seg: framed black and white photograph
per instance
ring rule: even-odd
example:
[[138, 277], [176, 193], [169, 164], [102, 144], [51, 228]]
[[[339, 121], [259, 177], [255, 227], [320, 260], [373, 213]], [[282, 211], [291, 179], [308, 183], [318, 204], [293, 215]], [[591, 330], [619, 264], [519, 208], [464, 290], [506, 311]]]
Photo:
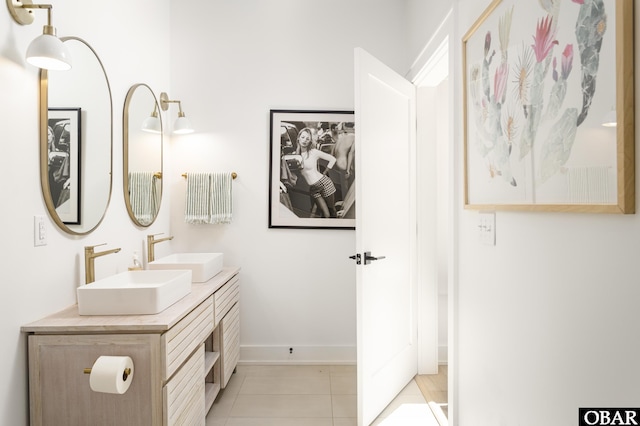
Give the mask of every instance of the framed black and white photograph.
[[81, 166], [80, 162], [81, 146], [81, 108], [49, 108], [48, 113], [48, 181], [52, 201], [58, 215], [64, 224], [80, 224], [80, 174]]
[[269, 228], [308, 228], [355, 229], [355, 119], [353, 111], [316, 111], [270, 110], [270, 176], [269, 199]]

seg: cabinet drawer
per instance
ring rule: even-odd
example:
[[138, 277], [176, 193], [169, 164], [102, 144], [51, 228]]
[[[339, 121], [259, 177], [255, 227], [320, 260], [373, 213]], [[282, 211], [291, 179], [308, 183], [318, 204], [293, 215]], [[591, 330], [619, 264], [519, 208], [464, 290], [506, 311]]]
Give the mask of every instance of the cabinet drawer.
[[163, 359], [163, 380], [169, 379], [199, 345], [203, 343], [207, 337], [214, 330], [213, 319], [213, 296], [211, 296], [197, 307], [168, 331], [162, 335]]
[[215, 307], [214, 311], [215, 315], [215, 324], [217, 325], [232, 307], [239, 299], [239, 277], [236, 275], [227, 283], [214, 293], [214, 303]]
[[164, 426], [181, 425], [204, 425], [205, 417], [205, 408], [204, 381], [202, 375], [204, 369], [205, 359], [204, 343], [197, 350], [178, 371], [172, 379], [163, 387]]
[[239, 359], [239, 333], [240, 329], [239, 314], [239, 303], [236, 303], [229, 311], [227, 315], [222, 320], [220, 324], [221, 342], [221, 362], [222, 366], [221, 377], [221, 385], [224, 389], [231, 377]]

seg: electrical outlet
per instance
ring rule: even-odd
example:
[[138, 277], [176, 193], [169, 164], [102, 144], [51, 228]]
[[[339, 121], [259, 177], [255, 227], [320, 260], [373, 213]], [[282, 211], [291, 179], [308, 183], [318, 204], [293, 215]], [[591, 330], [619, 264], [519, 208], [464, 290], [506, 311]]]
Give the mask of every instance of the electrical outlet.
[[479, 230], [479, 239], [482, 244], [488, 245], [495, 246], [496, 242], [495, 237], [495, 212], [479, 212], [479, 222], [478, 226]]
[[34, 215], [34, 246], [45, 246], [47, 243], [47, 233], [45, 219], [43, 215]]

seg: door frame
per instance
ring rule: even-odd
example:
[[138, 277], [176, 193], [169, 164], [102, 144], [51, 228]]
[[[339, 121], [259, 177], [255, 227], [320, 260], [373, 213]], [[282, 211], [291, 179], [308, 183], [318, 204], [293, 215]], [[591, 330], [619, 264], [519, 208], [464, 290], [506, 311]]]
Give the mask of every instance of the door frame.
[[[448, 400], [448, 425], [455, 425], [458, 417], [457, 366], [457, 274], [457, 224], [455, 208], [458, 204], [455, 200], [455, 190], [458, 180], [455, 176], [455, 131], [454, 127], [455, 117], [455, 94], [454, 85], [451, 81], [448, 85], [449, 103], [448, 107], [449, 117], [448, 124], [447, 179], [447, 187], [431, 189], [434, 191], [444, 191], [446, 195], [445, 199], [449, 216], [446, 233], [446, 238], [449, 244], [446, 250], [447, 264], [447, 330]], [[461, 47], [449, 44], [454, 38], [454, 8], [448, 12], [440, 25], [426, 44], [410, 68], [405, 77], [418, 87], [418, 114], [420, 114], [421, 88], [436, 84], [447, 75], [451, 76], [456, 64], [454, 57]], [[419, 356], [418, 373], [423, 375], [426, 370], [424, 354], [433, 357], [433, 348], [427, 347], [433, 340], [432, 335], [422, 333], [431, 327], [420, 327], [426, 319], [421, 317], [418, 323], [418, 352]], [[426, 279], [425, 274], [432, 274], [433, 271], [418, 270], [419, 294], [418, 307], [421, 313], [424, 307], [429, 305], [425, 298], [434, 296], [434, 289], [425, 284]], [[427, 175], [418, 176], [418, 190], [422, 193]], [[420, 218], [424, 217], [424, 205], [419, 200], [418, 205]], [[424, 241], [425, 236], [421, 233], [419, 239], [419, 250], [425, 246]], [[420, 144], [421, 130], [419, 126], [418, 131], [418, 145]], [[421, 259], [425, 253], [419, 253]], [[434, 215], [434, 211], [427, 214]]]

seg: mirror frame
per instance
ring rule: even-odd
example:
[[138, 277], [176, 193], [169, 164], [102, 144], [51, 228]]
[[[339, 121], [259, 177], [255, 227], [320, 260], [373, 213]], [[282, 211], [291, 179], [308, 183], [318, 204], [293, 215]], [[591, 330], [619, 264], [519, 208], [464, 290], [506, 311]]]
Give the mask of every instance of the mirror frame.
[[[123, 194], [127, 211], [129, 216], [135, 225], [142, 227], [148, 227], [154, 223], [158, 215], [160, 209], [164, 187], [163, 183], [164, 165], [164, 127], [160, 105], [156, 96], [152, 89], [146, 83], [137, 83], [130, 87], [126, 95], [123, 112]], [[156, 105], [159, 121], [160, 119], [160, 187], [160, 201], [158, 204], [158, 209], [152, 221], [147, 224], [143, 224], [136, 218], [132, 208], [129, 193], [129, 179], [128, 175], [129, 171], [129, 108], [131, 99], [137, 89], [142, 87], [147, 88], [151, 94]]]
[[110, 151], [111, 153], [109, 161], [109, 192], [105, 208], [99, 221], [92, 227], [85, 231], [79, 232], [72, 229], [62, 221], [56, 211], [50, 190], [50, 186], [48, 176], [48, 111], [49, 107], [48, 102], [48, 70], [44, 69], [40, 69], [40, 176], [41, 188], [47, 210], [49, 215], [60, 229], [69, 234], [74, 235], [87, 235], [96, 229], [103, 221], [109, 206], [111, 198], [113, 186], [113, 101], [110, 83], [104, 66], [100, 58], [94, 49], [84, 40], [78, 37], [72, 36], [68, 36], [59, 38], [63, 42], [70, 40], [75, 40], [83, 44], [90, 49], [97, 60], [103, 72], [109, 96], [110, 112]]

